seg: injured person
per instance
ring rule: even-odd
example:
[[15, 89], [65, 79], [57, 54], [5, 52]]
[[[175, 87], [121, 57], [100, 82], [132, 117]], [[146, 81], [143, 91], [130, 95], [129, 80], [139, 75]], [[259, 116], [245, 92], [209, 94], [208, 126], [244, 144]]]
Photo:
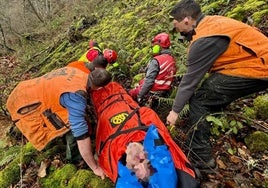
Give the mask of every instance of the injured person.
[[[173, 140], [166, 127], [155, 112], [151, 109], [147, 107], [140, 107], [132, 98], [121, 85], [116, 82], [110, 82], [103, 87], [94, 87], [96, 81], [91, 79], [92, 88], [90, 92], [92, 101], [94, 106], [97, 119], [96, 136], [96, 155], [100, 166], [104, 172], [115, 184], [117, 188], [131, 187], [132, 188], [147, 187], [192, 188], [199, 187], [199, 183], [195, 177], [195, 173], [189, 161], [181, 149]], [[106, 70], [100, 70], [100, 78], [101, 72]]]

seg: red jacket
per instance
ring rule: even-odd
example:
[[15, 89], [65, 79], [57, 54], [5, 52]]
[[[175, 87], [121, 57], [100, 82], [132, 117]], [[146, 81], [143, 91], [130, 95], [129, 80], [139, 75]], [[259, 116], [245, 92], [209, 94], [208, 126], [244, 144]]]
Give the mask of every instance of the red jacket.
[[163, 54], [153, 57], [158, 61], [160, 69], [160, 70], [155, 80], [155, 82], [152, 88], [151, 87], [151, 91], [156, 91], [169, 90], [173, 81], [177, 70], [175, 60], [171, 55], [167, 54]]
[[88, 74], [91, 72], [88, 66], [89, 62], [79, 61], [75, 61], [70, 63], [66, 66], [69, 67], [71, 67], [76, 68]]

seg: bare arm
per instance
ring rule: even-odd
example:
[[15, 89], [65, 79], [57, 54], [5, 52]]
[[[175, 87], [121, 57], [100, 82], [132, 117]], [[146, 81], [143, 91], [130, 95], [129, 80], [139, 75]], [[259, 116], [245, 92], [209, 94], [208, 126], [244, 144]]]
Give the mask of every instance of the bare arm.
[[72, 134], [73, 134], [77, 141], [78, 148], [81, 155], [84, 160], [94, 173], [95, 174], [99, 176], [103, 179], [105, 176], [103, 170], [99, 166], [95, 160], [93, 154], [91, 143], [91, 140], [88, 134], [88, 127], [87, 123], [85, 119], [86, 99], [78, 94], [72, 93], [66, 93], [61, 96], [60, 103], [66, 108], [67, 108], [69, 116], [69, 120], [71, 125]]
[[91, 141], [90, 137], [88, 137], [86, 138], [81, 140], [77, 140], [77, 142], [80, 153], [84, 160], [87, 164], [92, 170], [94, 173], [95, 174], [99, 176], [103, 179], [105, 178], [105, 175], [102, 169], [102, 167], [101, 169], [96, 161], [95, 161], [92, 150]]

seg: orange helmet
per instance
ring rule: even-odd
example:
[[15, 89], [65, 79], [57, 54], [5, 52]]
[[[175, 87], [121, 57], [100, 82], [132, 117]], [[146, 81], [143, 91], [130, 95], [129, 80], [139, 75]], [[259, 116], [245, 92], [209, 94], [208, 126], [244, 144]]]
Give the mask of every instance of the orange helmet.
[[154, 45], [158, 45], [164, 48], [168, 48], [171, 44], [169, 36], [167, 33], [161, 33], [159, 34], [158, 34], [153, 38], [152, 43]]
[[113, 50], [109, 49], [105, 49], [103, 52], [103, 56], [107, 59], [108, 63], [112, 64], [116, 62], [117, 58], [117, 53]]

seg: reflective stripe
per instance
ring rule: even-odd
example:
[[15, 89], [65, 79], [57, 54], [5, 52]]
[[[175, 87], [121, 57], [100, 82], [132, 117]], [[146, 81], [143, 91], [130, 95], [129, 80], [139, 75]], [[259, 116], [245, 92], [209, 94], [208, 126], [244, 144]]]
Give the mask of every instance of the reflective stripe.
[[155, 80], [155, 83], [158, 84], [163, 85], [163, 84], [167, 85], [171, 85], [172, 82], [171, 81], [159, 80]]

